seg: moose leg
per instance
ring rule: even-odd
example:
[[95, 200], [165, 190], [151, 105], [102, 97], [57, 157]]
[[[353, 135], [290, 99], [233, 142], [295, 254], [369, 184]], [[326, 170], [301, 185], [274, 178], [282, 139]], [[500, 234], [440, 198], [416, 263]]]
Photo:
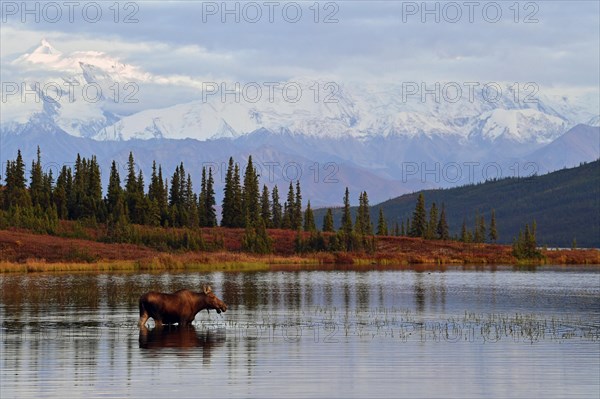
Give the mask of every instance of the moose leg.
[[148, 321], [149, 317], [149, 316], [144, 306], [142, 301], [140, 301], [139, 308], [140, 312], [140, 316], [138, 324], [139, 327], [141, 328], [146, 326], [146, 322]]
[[140, 328], [145, 327], [146, 327], [146, 322], [147, 322], [149, 318], [148, 314], [144, 313], [146, 314], [142, 315], [141, 314], [138, 324]]
[[187, 327], [193, 324], [194, 318], [188, 319], [190, 318], [181, 318], [179, 322], [179, 325], [182, 326]]

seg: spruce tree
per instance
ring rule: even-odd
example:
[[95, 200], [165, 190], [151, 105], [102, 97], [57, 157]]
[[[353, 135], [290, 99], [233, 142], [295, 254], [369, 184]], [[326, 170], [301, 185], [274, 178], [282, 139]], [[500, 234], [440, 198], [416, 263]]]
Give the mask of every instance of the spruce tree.
[[283, 225], [282, 227], [286, 229], [293, 229], [296, 224], [295, 219], [295, 215], [296, 203], [294, 189], [293, 184], [294, 183], [290, 182], [288, 192], [287, 199], [284, 205]]
[[427, 225], [427, 229], [426, 238], [429, 239], [436, 239], [437, 237], [437, 227], [439, 222], [438, 217], [438, 213], [436, 204], [433, 202], [430, 208], [429, 219], [429, 221]]
[[127, 211], [124, 205], [124, 193], [121, 184], [118, 168], [116, 163], [114, 160], [111, 165], [108, 189], [105, 201], [107, 210], [107, 221], [108, 235], [111, 240], [119, 242], [125, 241], [126, 232], [129, 222], [127, 216]]
[[182, 201], [182, 194], [180, 191], [180, 175], [179, 166], [176, 166], [176, 168], [171, 179], [171, 186], [169, 192], [169, 202], [170, 224], [171, 226], [178, 227], [182, 225], [179, 222], [179, 209], [181, 205]]
[[180, 192], [179, 205], [183, 208], [185, 208], [185, 201], [187, 189], [187, 182], [186, 178], [187, 174], [184, 168], [184, 165], [182, 161], [179, 166], [179, 175], [178, 179], [179, 185], [179, 194]]
[[97, 220], [96, 215], [100, 213], [103, 204], [99, 165], [94, 155], [89, 161], [78, 154], [75, 166], [75, 174], [73, 178], [73, 186], [71, 192], [72, 194], [68, 201], [69, 214], [72, 219], [79, 219], [88, 218], [93, 220]]
[[372, 223], [370, 219], [369, 202], [367, 193], [365, 191], [360, 194], [359, 199], [359, 206], [357, 211], [356, 224], [355, 229], [359, 234], [366, 235], [373, 235], [373, 227]]
[[382, 236], [387, 236], [388, 234], [388, 230], [387, 225], [382, 208], [379, 208], [379, 215], [377, 231], [377, 235]]
[[5, 205], [4, 203], [4, 208], [8, 210], [10, 208], [17, 205], [23, 208], [27, 208], [31, 206], [31, 199], [29, 193], [26, 188], [25, 171], [25, 165], [20, 150], [18, 150], [16, 161], [8, 161], [7, 164], [5, 177], [6, 185], [6, 191], [4, 197]]
[[[302, 199], [300, 183], [299, 181], [296, 181], [296, 186], [294, 206], [293, 225], [293, 229], [296, 230], [302, 228], [303, 221], [302, 206]], [[313, 222], [314, 225], [314, 219]]]
[[25, 164], [23, 160], [22, 155], [20, 150], [18, 150], [16, 159], [14, 165], [14, 174], [11, 183], [15, 188], [20, 189], [26, 189], [25, 182], [26, 182], [25, 177]]
[[83, 169], [85, 165], [85, 159], [82, 159], [78, 152], [76, 159], [73, 172], [72, 185], [68, 202], [69, 217], [72, 219], [80, 219], [83, 215], [83, 210], [84, 182]]
[[495, 243], [497, 241], [498, 237], [496, 222], [495, 210], [493, 209], [492, 208], [491, 215], [489, 237], [490, 241]]
[[187, 179], [183, 161], [176, 168], [171, 181], [171, 186], [169, 194], [169, 217], [171, 226], [180, 227], [188, 225], [191, 221], [189, 211], [190, 211], [193, 204], [193, 192], [191, 189], [191, 179]]
[[143, 173], [141, 168], [138, 173], [137, 183], [136, 198], [136, 203], [135, 205], [137, 217], [137, 223], [142, 224], [155, 224], [155, 221], [151, 221], [150, 208], [150, 202], [145, 192], [145, 186]]
[[201, 177], [201, 188], [200, 193], [198, 197], [198, 205], [197, 203], [198, 211], [198, 215], [199, 223], [200, 227], [207, 227], [207, 208], [206, 210], [207, 202], [206, 198], [207, 194], [207, 186], [206, 169], [207, 168], [203, 167]]
[[245, 172], [243, 192], [242, 209], [244, 220], [247, 220], [254, 225], [257, 223], [260, 215], [259, 199], [260, 194], [259, 189], [259, 185], [257, 173], [253, 165], [252, 156], [249, 156]]
[[344, 205], [341, 223], [342, 223], [341, 230], [349, 237], [352, 232], [353, 228], [351, 215], [350, 210], [350, 205], [349, 192], [348, 187], [346, 187], [343, 202]]
[[312, 232], [317, 230], [314, 218], [314, 215], [310, 205], [310, 201], [307, 202], [307, 207], [304, 214], [304, 231]]
[[[106, 199], [105, 201], [108, 214], [112, 215], [117, 206], [118, 202], [122, 201], [123, 191], [121, 185], [120, 177], [117, 166], [115, 161], [113, 160], [111, 167]], [[61, 184], [62, 187], [62, 181]]]
[[272, 253], [272, 239], [268, 235], [264, 221], [260, 217], [257, 226], [253, 226], [251, 222], [247, 221], [244, 235], [242, 238], [242, 250], [249, 252], [263, 254]]
[[485, 220], [484, 216], [482, 215], [477, 214], [475, 219], [474, 238], [474, 242], [478, 243], [482, 243], [485, 242], [486, 233]]
[[190, 174], [187, 175], [185, 189], [186, 189], [185, 193], [184, 206], [186, 215], [185, 224], [188, 227], [193, 228], [199, 226], [198, 203], [198, 199], [196, 195], [193, 191], [193, 187]]
[[269, 191], [268, 187], [264, 184], [260, 201], [260, 207], [261, 211], [260, 214], [262, 219], [265, 223], [265, 226], [268, 228], [272, 227], [272, 222], [271, 207]]
[[413, 215], [413, 219], [410, 228], [410, 237], [426, 237], [427, 227], [425, 201], [423, 193], [420, 193], [417, 202]]
[[[50, 209], [53, 205], [53, 188], [54, 182], [52, 170], [49, 170], [48, 173], [43, 173], [43, 189], [40, 201], [40, 206], [44, 209]], [[54, 217], [54, 211], [52, 211], [52, 217]], [[58, 220], [58, 214], [56, 211], [56, 216]]]
[[283, 216], [282, 206], [281, 204], [277, 185], [275, 185], [272, 191], [272, 228], [282, 228]]
[[116, 203], [107, 217], [107, 234], [109, 239], [114, 242], [129, 242], [131, 237], [131, 228], [126, 214], [127, 210], [124, 201], [124, 195], [122, 194], [116, 198]]
[[157, 200], [151, 200], [146, 197], [145, 200], [146, 201], [148, 210], [145, 219], [145, 221], [148, 225], [156, 227], [161, 226], [162, 220], [162, 216]]
[[71, 169], [64, 164], [58, 176], [55, 190], [54, 188], [53, 199], [54, 203], [57, 209], [57, 214], [60, 219], [68, 219], [68, 210], [67, 203], [70, 192], [71, 182], [72, 178], [71, 173]]
[[215, 210], [216, 203], [214, 187], [214, 178], [212, 172], [212, 168], [209, 168], [208, 177], [206, 184], [205, 207], [205, 223], [207, 227], [213, 227], [217, 226], [216, 209]]
[[466, 219], [463, 219], [463, 223], [461, 228], [460, 239], [461, 242], [466, 243], [470, 241], [469, 234], [467, 230], [466, 223]]
[[133, 154], [131, 151], [129, 154], [127, 167], [128, 171], [125, 187], [125, 201], [127, 205], [127, 208], [130, 219], [133, 223], [137, 223], [138, 219], [138, 216], [135, 209], [136, 205], [138, 185], [137, 182], [137, 177], [135, 171], [135, 164]]
[[364, 222], [363, 218], [364, 214], [363, 209], [363, 195], [362, 191], [359, 195], [359, 205], [357, 209], [354, 225], [353, 227], [355, 232], [361, 236], [364, 232]]
[[169, 203], [168, 194], [168, 179], [165, 178], [163, 182], [162, 168], [159, 164], [158, 173], [158, 180], [162, 183], [157, 187], [159, 187], [158, 194], [159, 194], [158, 199], [158, 206], [161, 216], [161, 223], [163, 226], [167, 226], [169, 222], [168, 219], [169, 214], [168, 201]]
[[242, 189], [239, 165], [235, 164], [234, 168], [233, 179], [233, 199], [233, 227], [244, 227], [246, 224], [246, 219], [244, 218], [243, 199], [243, 193]]
[[322, 227], [323, 232], [333, 232], [334, 230], [334, 226], [333, 213], [331, 208], [328, 208], [323, 220], [323, 229]]
[[43, 196], [44, 189], [43, 174], [41, 160], [41, 155], [40, 148], [38, 145], [37, 150], [37, 160], [32, 162], [30, 177], [29, 193], [31, 198], [32, 205], [34, 206], [38, 205], [43, 207], [48, 205], [44, 203]]
[[521, 259], [539, 259], [543, 256], [541, 252], [537, 249], [536, 230], [536, 223], [534, 219], [531, 229], [527, 223], [525, 226], [525, 230], [520, 230], [518, 237], [513, 242], [513, 254], [516, 258]]
[[532, 225], [530, 239], [528, 243], [529, 249], [531, 254], [540, 254], [537, 250], [537, 224], [535, 220], [535, 218], [532, 222]]
[[127, 210], [131, 223], [142, 224], [145, 222], [146, 214], [148, 211], [148, 207], [145, 201], [143, 175], [141, 169], [136, 177], [135, 164], [132, 152], [130, 152], [128, 160], [128, 172], [126, 180], [124, 193]]
[[234, 177], [234, 162], [232, 157], [230, 157], [225, 179], [224, 194], [222, 205], [222, 211], [221, 226], [228, 227], [234, 227], [235, 200]]
[[[148, 191], [148, 196], [151, 201], [158, 201], [158, 197], [160, 196], [159, 190], [159, 184], [163, 184], [159, 181], [157, 173], [157, 168], [156, 161], [153, 161], [152, 167], [152, 171]], [[112, 170], [111, 173], [112, 175]]]
[[450, 236], [449, 235], [449, 227], [446, 218], [445, 204], [443, 203], [442, 202], [442, 207], [439, 222], [437, 226], [437, 238], [443, 240], [449, 240]]
[[143, 196], [145, 195], [145, 184], [144, 179], [143, 172], [141, 169], [138, 171], [137, 184], [137, 190], [138, 195]]
[[148, 199], [150, 210], [149, 221], [152, 226], [162, 225], [164, 222], [163, 218], [164, 208], [162, 203], [163, 193], [163, 187], [162, 174], [160, 170], [160, 178], [157, 169], [156, 161], [153, 161], [151, 177], [148, 192]]

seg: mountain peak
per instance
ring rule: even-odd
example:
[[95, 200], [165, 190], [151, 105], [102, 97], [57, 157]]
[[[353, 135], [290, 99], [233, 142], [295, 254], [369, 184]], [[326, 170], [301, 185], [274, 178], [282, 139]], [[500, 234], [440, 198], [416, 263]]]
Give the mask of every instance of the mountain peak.
[[32, 54], [39, 54], [58, 55], [62, 53], [56, 49], [46, 38], [42, 38], [39, 45], [32, 52]]
[[23, 64], [30, 68], [32, 64], [47, 65], [53, 65], [61, 61], [63, 57], [63, 53], [55, 48], [47, 39], [43, 38], [36, 46], [31, 48], [25, 53], [12, 62], [18, 65], [19, 64]]

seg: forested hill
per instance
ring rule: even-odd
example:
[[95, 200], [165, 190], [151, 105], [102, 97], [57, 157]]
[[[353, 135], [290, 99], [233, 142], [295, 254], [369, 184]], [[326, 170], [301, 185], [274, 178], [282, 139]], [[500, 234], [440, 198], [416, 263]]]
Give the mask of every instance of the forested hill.
[[[429, 190], [421, 191], [386, 201], [371, 208], [371, 219], [376, 225], [379, 208], [383, 209], [389, 228], [393, 229], [396, 221], [400, 223], [412, 216], [419, 193], [424, 193], [427, 210], [434, 201], [440, 207], [444, 202], [451, 235], [458, 235], [465, 218], [469, 229], [474, 229], [476, 214], [484, 215], [489, 226], [491, 210], [495, 209], [500, 243], [510, 243], [526, 223], [537, 222], [537, 240], [539, 245], [570, 247], [575, 237], [578, 247], [600, 247], [600, 160], [573, 168], [561, 170], [544, 175], [524, 178], [509, 178], [449, 189]], [[337, 209], [333, 212], [337, 226], [340, 222], [341, 210]], [[315, 213], [318, 223], [322, 220], [323, 210]]]

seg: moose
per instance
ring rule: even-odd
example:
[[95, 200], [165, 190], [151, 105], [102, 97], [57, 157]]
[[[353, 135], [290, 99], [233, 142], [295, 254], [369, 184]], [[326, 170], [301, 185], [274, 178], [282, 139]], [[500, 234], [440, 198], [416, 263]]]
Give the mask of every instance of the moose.
[[150, 317], [154, 319], [156, 327], [160, 327], [164, 324], [172, 324], [177, 323], [181, 326], [190, 325], [198, 312], [205, 309], [209, 312], [210, 308], [216, 310], [219, 314], [227, 310], [227, 305], [213, 293], [210, 286], [205, 285], [202, 292], [194, 292], [189, 290], [183, 289], [171, 294], [154, 292], [149, 292], [142, 295], [139, 300], [139, 309], [140, 313], [139, 326], [143, 328]]

